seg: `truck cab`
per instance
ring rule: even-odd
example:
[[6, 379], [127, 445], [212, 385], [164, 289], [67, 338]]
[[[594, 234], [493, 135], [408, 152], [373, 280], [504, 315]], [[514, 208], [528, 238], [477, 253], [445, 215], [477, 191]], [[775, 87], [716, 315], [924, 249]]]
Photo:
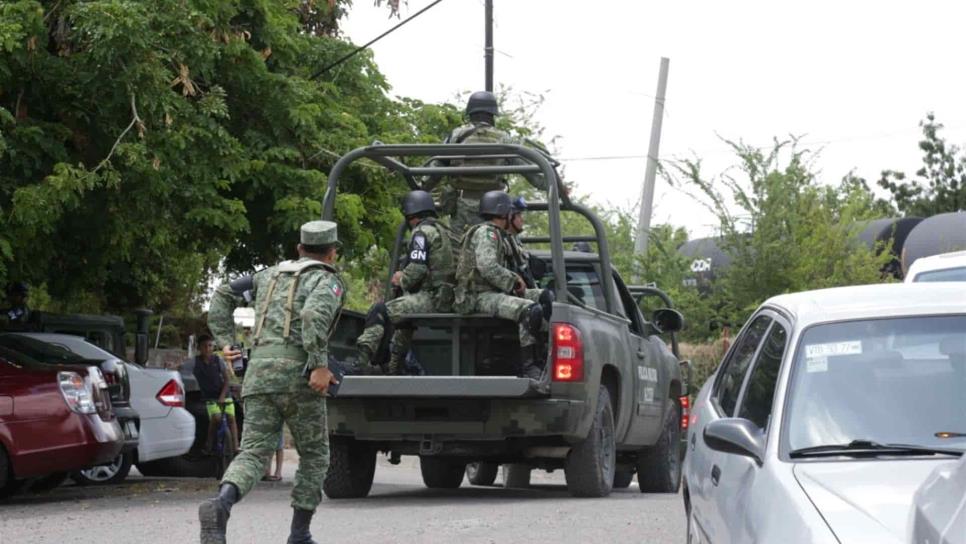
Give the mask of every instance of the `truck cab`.
[[[527, 147], [502, 144], [436, 144], [432, 145], [375, 145], [355, 150], [340, 159], [331, 170], [322, 218], [332, 220], [339, 177], [348, 165], [358, 159], [369, 159], [400, 175], [415, 190], [419, 176], [433, 175], [542, 173], [551, 182], [546, 202], [528, 204], [529, 213], [548, 213], [550, 236], [526, 238], [523, 243], [546, 246], [531, 253], [531, 268], [540, 287], [552, 290], [556, 297], [542, 343], [546, 359], [540, 379], [518, 377], [522, 358], [516, 323], [488, 315], [414, 314], [404, 320], [416, 328], [410, 356], [424, 375], [388, 376], [345, 376], [336, 397], [328, 401], [331, 463], [324, 490], [330, 498], [366, 496], [371, 486], [377, 452], [385, 452], [394, 463], [403, 455], [419, 455], [425, 485], [436, 488], [459, 487], [469, 465], [473, 484], [491, 484], [498, 464], [508, 465], [512, 482], [527, 482], [531, 469], [564, 470], [569, 491], [576, 496], [605, 496], [615, 487], [627, 487], [636, 472], [641, 491], [676, 492], [680, 479], [681, 396], [685, 394], [678, 358], [660, 335], [681, 329], [684, 317], [672, 308], [661, 308], [646, 318], [620, 276], [612, 269], [605, 231], [600, 219], [565, 194], [551, 158]], [[363, 316], [346, 311], [329, 346], [336, 359], [353, 359], [354, 341], [363, 328]], [[561, 232], [560, 211], [574, 212], [584, 217], [595, 234], [580, 236]], [[459, 166], [410, 166], [395, 157], [429, 157], [427, 164], [447, 164], [437, 159], [462, 159]], [[562, 244], [582, 241], [596, 244], [597, 252], [565, 252]], [[405, 225], [400, 225], [391, 262], [396, 263], [404, 244]], [[472, 166], [472, 159], [487, 159], [488, 166]], [[494, 159], [509, 159], [508, 165], [493, 165]]]

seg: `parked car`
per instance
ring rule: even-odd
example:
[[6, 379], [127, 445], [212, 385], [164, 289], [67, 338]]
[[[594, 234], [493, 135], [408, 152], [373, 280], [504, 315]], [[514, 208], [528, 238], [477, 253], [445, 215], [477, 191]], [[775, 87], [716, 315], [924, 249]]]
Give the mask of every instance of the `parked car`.
[[911, 516], [910, 536], [908, 541], [912, 544], [966, 544], [966, 455], [957, 462], [938, 466], [915, 494]]
[[962, 456], [966, 446], [966, 360], [966, 290], [954, 283], [929, 283], [848, 287], [778, 296], [767, 301], [752, 315], [718, 368], [697, 396], [692, 416], [689, 450], [684, 465], [684, 500], [688, 521], [688, 542], [874, 543], [879, 544], [906, 542], [913, 494], [936, 467]]
[[0, 345], [0, 496], [6, 496], [16, 491], [24, 481], [34, 481], [32, 487], [52, 487], [60, 484], [70, 472], [108, 461], [118, 455], [124, 445], [124, 436], [120, 425], [112, 411], [106, 382], [97, 366], [81, 357], [63, 353], [52, 348], [44, 351], [34, 350], [28, 355]]
[[904, 280], [906, 283], [927, 282], [966, 281], [966, 251], [958, 251], [917, 259], [909, 268]]
[[132, 453], [138, 445], [140, 421], [138, 413], [130, 406], [130, 383], [127, 368], [119, 356], [111, 354], [106, 359], [99, 356], [91, 359], [85, 359], [83, 355], [76, 354], [62, 344], [63, 339], [77, 338], [75, 336], [63, 334], [24, 332], [0, 332], [0, 346], [22, 353], [35, 359], [42, 360], [49, 364], [72, 364], [78, 357], [98, 366], [107, 385], [112, 409], [123, 431], [125, 440], [122, 454]]
[[71, 476], [81, 484], [103, 484], [118, 483], [126, 478], [132, 465], [182, 455], [190, 449], [195, 435], [195, 419], [185, 408], [184, 387], [178, 372], [169, 370], [148, 368], [126, 361], [120, 361], [117, 356], [97, 346], [81, 337], [67, 334], [25, 333], [29, 337], [42, 340], [67, 350], [87, 360], [96, 361], [112, 361], [125, 367], [127, 379], [130, 385], [130, 404], [138, 414], [140, 419], [139, 436], [136, 448], [126, 450], [107, 463], [79, 471]]

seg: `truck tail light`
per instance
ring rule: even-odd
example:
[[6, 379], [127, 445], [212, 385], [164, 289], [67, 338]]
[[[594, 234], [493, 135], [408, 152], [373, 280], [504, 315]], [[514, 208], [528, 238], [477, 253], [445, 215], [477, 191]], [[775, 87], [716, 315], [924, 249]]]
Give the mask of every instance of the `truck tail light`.
[[687, 431], [689, 427], [690, 419], [690, 401], [687, 395], [679, 397], [679, 401], [681, 408], [681, 416], [680, 425], [682, 430]]
[[582, 381], [584, 377], [584, 361], [583, 346], [580, 332], [575, 326], [565, 323], [555, 323], [552, 327], [552, 377], [554, 381], [569, 382], [575, 382]]
[[185, 407], [184, 391], [180, 384], [175, 380], [173, 379], [167, 382], [160, 390], [156, 396], [157, 399], [162, 405], [170, 407]]

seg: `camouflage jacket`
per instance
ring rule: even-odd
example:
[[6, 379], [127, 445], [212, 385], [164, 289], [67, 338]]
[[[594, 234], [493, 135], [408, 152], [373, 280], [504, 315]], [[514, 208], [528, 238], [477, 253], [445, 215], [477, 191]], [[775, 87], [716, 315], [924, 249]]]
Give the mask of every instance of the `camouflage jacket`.
[[509, 247], [505, 238], [507, 234], [494, 224], [487, 222], [476, 225], [469, 230], [464, 237], [457, 274], [458, 287], [463, 291], [473, 293], [496, 291], [507, 293], [512, 292], [516, 284], [518, 275], [508, 268], [509, 260]]
[[447, 228], [431, 218], [422, 221], [414, 228], [411, 236], [407, 264], [402, 271], [400, 286], [405, 292], [414, 292], [424, 290], [435, 292], [442, 288], [452, 289], [455, 279], [455, 268], [453, 252], [449, 233], [443, 230]]
[[526, 249], [520, 239], [519, 234], [513, 235], [507, 233], [506, 238], [509, 258], [512, 262], [514, 271], [520, 274], [528, 284], [528, 287], [536, 287], [537, 278], [535, 278], [530, 270], [529, 262], [530, 254]]
[[[307, 387], [306, 371], [328, 365], [328, 339], [340, 313], [345, 297], [345, 285], [335, 268], [327, 264], [301, 257], [298, 261], [287, 261], [258, 272], [253, 277], [253, 291], [255, 314], [254, 349], [244, 380], [243, 395], [255, 394], [296, 392]], [[234, 309], [244, 302], [226, 283], [216, 289], [211, 301], [208, 318], [209, 328], [220, 346], [235, 343]], [[303, 267], [297, 275], [293, 270]]]
[[[444, 143], [476, 143], [523, 144], [523, 142], [513, 138], [505, 131], [485, 123], [474, 123], [458, 127], [448, 136]], [[502, 175], [462, 175], [453, 177], [449, 182], [449, 186], [453, 189], [461, 191], [471, 191], [480, 193], [493, 190], [504, 190], [508, 187], [506, 181]], [[526, 164], [520, 159], [453, 159], [445, 162], [452, 166], [460, 166], [464, 165], [481, 166], [508, 164]], [[533, 186], [541, 190], [547, 190], [547, 184], [542, 174], [526, 174], [525, 176]], [[440, 181], [440, 177], [433, 177], [423, 183], [422, 188], [427, 191], [432, 191], [437, 188]], [[433, 161], [432, 166], [438, 166], [445, 163], [441, 161]]]

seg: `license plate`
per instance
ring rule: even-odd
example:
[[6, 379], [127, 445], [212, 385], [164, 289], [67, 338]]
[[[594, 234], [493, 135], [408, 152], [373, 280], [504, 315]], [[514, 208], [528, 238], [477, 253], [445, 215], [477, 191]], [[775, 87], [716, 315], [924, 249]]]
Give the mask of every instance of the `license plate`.
[[127, 421], [124, 427], [125, 437], [132, 439], [138, 438], [138, 430], [136, 426], [134, 421]]

